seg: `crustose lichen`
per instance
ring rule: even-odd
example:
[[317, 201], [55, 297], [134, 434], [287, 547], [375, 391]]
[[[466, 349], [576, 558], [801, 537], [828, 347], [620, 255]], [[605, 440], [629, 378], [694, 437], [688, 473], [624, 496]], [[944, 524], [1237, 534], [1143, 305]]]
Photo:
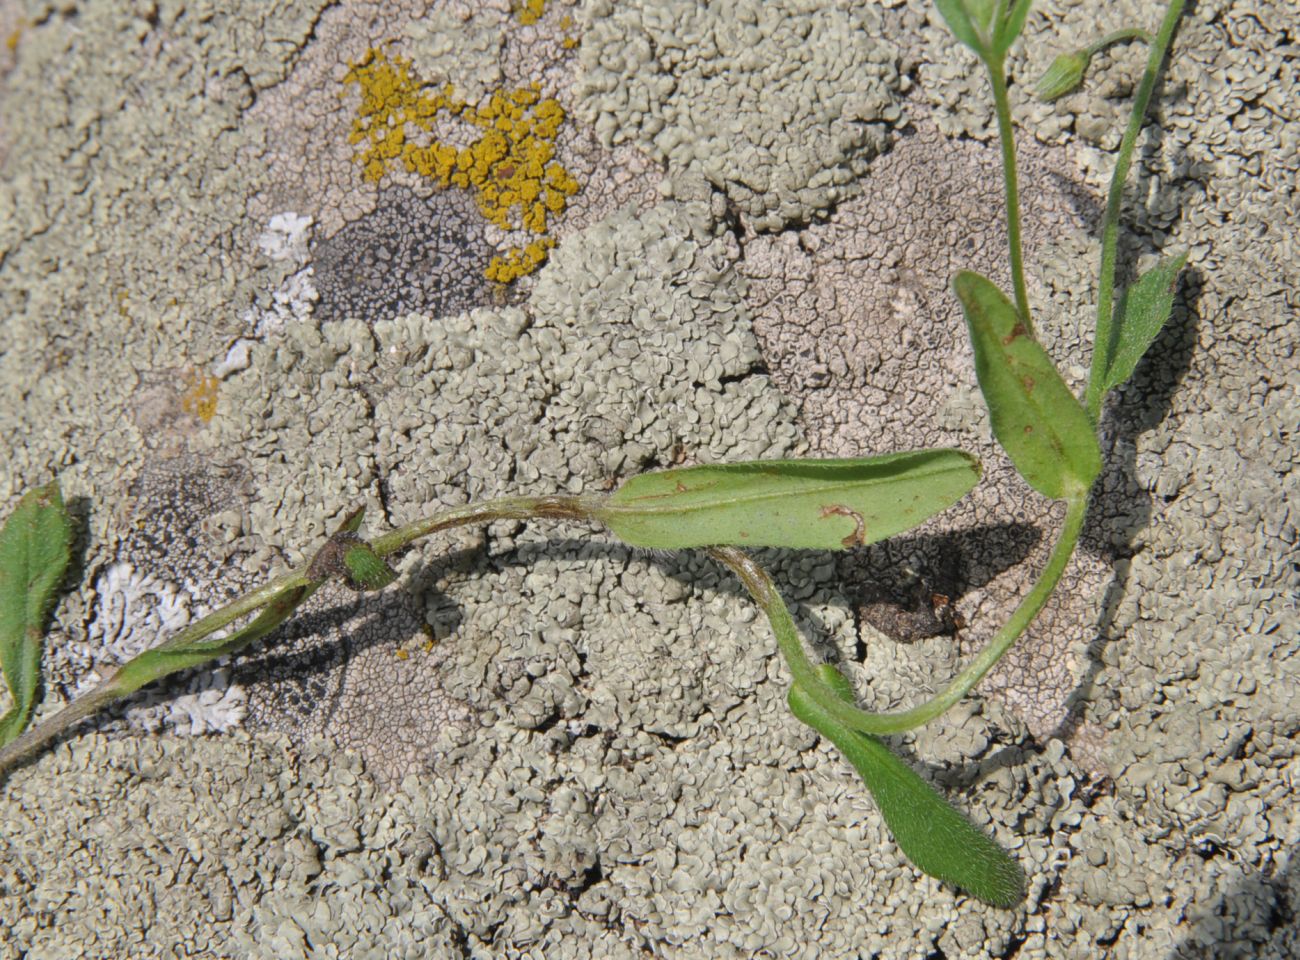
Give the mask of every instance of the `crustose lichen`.
[[[456, 98], [451, 84], [436, 92], [425, 88], [407, 59], [372, 48], [359, 62], [351, 64], [343, 82], [360, 88], [361, 100], [349, 139], [360, 148], [357, 158], [367, 179], [378, 182], [394, 162], [445, 187], [454, 186], [472, 191], [485, 218], [503, 231], [524, 231], [536, 238], [491, 260], [485, 271], [488, 278], [505, 284], [538, 268], [555, 242], [547, 235], [550, 218], [562, 213], [580, 185], [555, 157], [555, 140], [567, 114], [556, 100], [542, 97], [537, 86], [493, 92], [482, 107]], [[434, 127], [454, 116], [475, 133], [468, 146], [460, 147], [440, 141]]]

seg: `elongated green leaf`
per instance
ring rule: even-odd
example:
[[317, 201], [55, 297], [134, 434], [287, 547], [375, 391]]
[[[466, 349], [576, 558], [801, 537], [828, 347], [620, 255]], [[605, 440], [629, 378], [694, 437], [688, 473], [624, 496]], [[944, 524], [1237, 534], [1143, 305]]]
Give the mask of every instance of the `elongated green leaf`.
[[288, 619], [301, 604], [313, 594], [323, 581], [314, 581], [306, 585], [290, 588], [270, 601], [250, 623], [227, 634], [215, 636], [205, 634], [197, 639], [189, 640], [186, 631], [155, 647], [145, 651], [123, 664], [114, 678], [121, 696], [178, 671], [203, 665], [244, 648], [273, 631]]
[[995, 48], [999, 54], [1005, 54], [1023, 30], [1026, 18], [1032, 4], [1032, 0], [1011, 0], [1011, 5], [996, 34]]
[[953, 287], [963, 306], [973, 346], [978, 380], [990, 413], [994, 434], [1023, 477], [1039, 492], [1054, 499], [1085, 494], [1101, 467], [1100, 451], [1090, 418], [1058, 373], [1049, 356], [1021, 321], [1016, 309], [992, 282], [977, 274], [963, 270], [954, 280]]
[[[889, 829], [905, 855], [923, 872], [953, 885], [996, 907], [1011, 908], [1025, 898], [1025, 874], [1011, 856], [949, 803], [875, 737], [846, 729], [819, 707], [797, 685], [789, 692], [788, 703], [795, 716], [834, 743], [851, 763], [874, 798]], [[823, 680], [848, 702], [854, 701], [848, 681], [831, 665], [823, 664], [818, 668]]]
[[43, 632], [57, 588], [67, 569], [70, 553], [71, 527], [57, 481], [25, 493], [0, 531], [0, 667], [15, 703], [0, 720], [0, 746], [11, 741], [24, 731], [35, 707], [40, 677]]
[[1098, 360], [1102, 365], [1102, 387], [1103, 395], [1128, 380], [1142, 357], [1156, 338], [1171, 314], [1179, 274], [1186, 262], [1187, 253], [1166, 259], [1142, 275], [1125, 291], [1118, 304], [1112, 337]]
[[936, 6], [954, 36], [962, 43], [978, 54], [982, 56], [983, 45], [963, 0], [934, 0]]
[[621, 540], [636, 546], [669, 549], [724, 545], [765, 546], [835, 550], [872, 543], [911, 528], [955, 502], [979, 480], [979, 461], [960, 450], [934, 449], [859, 459], [778, 460], [683, 468], [635, 476], [621, 486], [597, 515]]

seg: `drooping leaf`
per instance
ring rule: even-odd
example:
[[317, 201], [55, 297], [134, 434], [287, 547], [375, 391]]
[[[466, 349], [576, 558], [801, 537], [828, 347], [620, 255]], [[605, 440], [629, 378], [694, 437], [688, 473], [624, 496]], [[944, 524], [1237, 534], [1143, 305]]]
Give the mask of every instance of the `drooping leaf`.
[[683, 468], [639, 475], [627, 480], [596, 514], [619, 538], [634, 546], [673, 549], [723, 545], [837, 550], [872, 543], [911, 528], [955, 502], [972, 488], [981, 474], [978, 460], [960, 450], [934, 449], [856, 459], [778, 460]]
[[66, 571], [70, 556], [71, 526], [57, 481], [25, 493], [0, 530], [0, 667], [13, 698], [13, 707], [0, 720], [0, 746], [20, 735], [31, 719], [39, 686], [44, 629], [57, 589]]
[[1177, 285], [1177, 278], [1187, 259], [1187, 252], [1164, 260], [1142, 275], [1124, 292], [1118, 304], [1110, 341], [1098, 358], [1102, 372], [1101, 382], [1103, 395], [1128, 380], [1170, 316]]
[[1026, 18], [1032, 4], [1032, 0], [1011, 0], [1010, 8], [996, 31], [995, 48], [999, 54], [1005, 54], [1023, 30]]
[[[793, 715], [833, 742], [856, 770], [876, 802], [887, 825], [903, 853], [923, 872], [957, 887], [994, 906], [1011, 909], [1025, 897], [1025, 874], [1009, 854], [946, 800], [875, 737], [851, 731], [834, 720], [796, 684], [787, 697]], [[817, 668], [822, 678], [844, 701], [853, 702], [852, 690], [847, 680], [834, 667], [824, 663]]]
[[1101, 468], [1100, 450], [1089, 415], [1061, 378], [1049, 356], [1022, 322], [1014, 306], [989, 279], [965, 270], [954, 279], [953, 287], [963, 306], [973, 346], [978, 380], [990, 413], [994, 434], [1022, 476], [1039, 492], [1054, 499], [1084, 495]]

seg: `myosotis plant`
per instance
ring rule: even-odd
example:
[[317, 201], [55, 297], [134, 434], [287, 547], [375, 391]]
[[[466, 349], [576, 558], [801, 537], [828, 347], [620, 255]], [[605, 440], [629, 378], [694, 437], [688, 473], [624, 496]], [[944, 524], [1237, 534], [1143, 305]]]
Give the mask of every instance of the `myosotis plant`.
[[[958, 450], [925, 450], [860, 459], [767, 461], [681, 468], [631, 477], [611, 495], [511, 497], [445, 510], [367, 541], [359, 535], [364, 511], [354, 510], [308, 562], [235, 600], [117, 668], [95, 688], [28, 730], [38, 697], [42, 631], [68, 561], [70, 524], [56, 483], [23, 496], [0, 532], [0, 662], [14, 705], [0, 720], [0, 775], [106, 706], [166, 676], [233, 654], [269, 635], [327, 580], [341, 577], [360, 590], [383, 589], [397, 578], [385, 559], [429, 534], [468, 524], [539, 519], [598, 523], [629, 545], [659, 549], [703, 549], [734, 572], [768, 618], [793, 680], [787, 701], [793, 714], [836, 745], [863, 779], [900, 847], [920, 869], [993, 905], [1010, 908], [1024, 896], [1024, 875], [1014, 860], [898, 759], [877, 736], [907, 731], [937, 717], [968, 693], [1020, 636], [1054, 591], [1082, 532], [1088, 497], [1103, 464], [1096, 428], [1105, 395], [1128, 379], [1170, 314], [1176, 280], [1186, 257], [1166, 259], [1115, 298], [1116, 245], [1123, 187], [1137, 136], [1184, 0], [1172, 0], [1156, 36], [1117, 159], [1103, 222], [1098, 306], [1090, 380], [1082, 401], [1073, 394], [1034, 334], [1021, 248], [1019, 200], [1005, 61], [1029, 11], [1030, 0], [935, 0], [952, 31], [982, 61], [991, 83], [1002, 153], [1012, 296], [976, 273], [962, 271], [952, 282], [967, 319], [980, 387], [988, 406], [994, 435], [1025, 480], [1041, 494], [1067, 504], [1062, 531], [1038, 579], [991, 641], [935, 698], [907, 710], [877, 715], [857, 708], [848, 680], [832, 665], [812, 663], [776, 584], [744, 547], [838, 550], [866, 545], [912, 528], [960, 499], [980, 478], [975, 458]], [[1058, 71], [1053, 90], [1081, 81], [1084, 67]], [[1104, 37], [1102, 44], [1148, 36], [1138, 29]]]

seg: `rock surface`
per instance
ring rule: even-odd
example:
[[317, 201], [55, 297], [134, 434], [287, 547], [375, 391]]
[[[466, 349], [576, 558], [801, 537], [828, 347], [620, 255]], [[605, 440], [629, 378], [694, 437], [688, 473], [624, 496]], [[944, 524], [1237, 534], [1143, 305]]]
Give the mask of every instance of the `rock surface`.
[[[1002, 621], [1053, 541], [1058, 514], [1021, 483], [992, 444], [947, 279], [960, 266], [1002, 275], [996, 152], [985, 85], [927, 3], [737, 2], [729, 12], [684, 2], [509, 3], [77, 4], [0, 0], [0, 508], [57, 472], [84, 525], [79, 587], [60, 601], [47, 653], [46, 712], [117, 661], [309, 553], [361, 501], [372, 531], [451, 505], [515, 492], [598, 491], [635, 472], [676, 463], [952, 444], [980, 453], [988, 472], [974, 498], [906, 538], [846, 557], [774, 553], [765, 557], [817, 652], [846, 664], [866, 705], [888, 708], [935, 690]], [[400, 558], [401, 583], [376, 596], [331, 587], [259, 650], [153, 690], [11, 775], [0, 788], [0, 957], [418, 957], [1289, 957], [1297, 950], [1300, 637], [1295, 486], [1298, 80], [1286, 0], [1212, 0], [1187, 15], [1140, 146], [1125, 211], [1127, 263], [1186, 247], [1191, 255], [1171, 324], [1104, 418], [1108, 462], [1081, 551], [1052, 610], [976, 695], [899, 745], [910, 760], [1010, 848], [1032, 878], [1022, 909], [993, 911], [920, 875], [902, 858], [853, 771], [784, 709], [785, 671], [764, 622], [731, 578], [701, 557], [645, 555], [578, 526], [501, 524], [437, 538]], [[1097, 56], [1086, 88], [1048, 107], [1019, 96], [1055, 53], [1152, 13], [1146, 3], [1061, 2], [1037, 8], [1011, 61], [1025, 183], [1030, 287], [1042, 338], [1076, 384], [1086, 375], [1098, 204], [1145, 51], [1129, 44]], [[402, 167], [367, 181], [349, 136], [361, 102], [349, 66], [376, 48], [409, 61], [425, 85], [477, 105], [536, 86], [564, 110], [553, 156], [583, 187], [547, 225], [547, 262], [507, 289], [486, 281], [489, 258], [528, 238], [476, 217], [483, 201]], [[364, 229], [397, 208], [424, 225], [387, 247]], [[445, 274], [387, 287], [381, 259]], [[489, 165], [473, 189], [518, 178]], [[460, 148], [465, 126], [428, 133]]]

